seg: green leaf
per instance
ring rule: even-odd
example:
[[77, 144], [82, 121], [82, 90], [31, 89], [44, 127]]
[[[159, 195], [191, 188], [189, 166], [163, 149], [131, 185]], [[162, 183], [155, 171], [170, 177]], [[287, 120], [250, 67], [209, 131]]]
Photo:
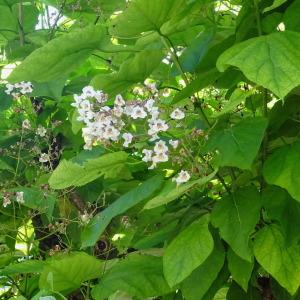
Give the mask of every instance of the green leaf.
[[300, 203], [293, 199], [289, 195], [285, 190], [275, 186], [270, 186], [263, 190], [262, 199], [262, 203], [267, 212], [267, 216], [270, 220], [279, 222], [285, 237], [286, 245], [289, 246], [293, 244], [298, 242], [300, 237], [300, 233], [298, 229], [300, 226]]
[[56, 78], [55, 80], [41, 83], [36, 82], [32, 82], [34, 88], [32, 94], [31, 92], [31, 96], [44, 96], [52, 98], [56, 100], [60, 100], [65, 83], [67, 79], [67, 77], [63, 77], [65, 78]]
[[294, 0], [291, 5], [285, 10], [283, 18], [283, 22], [287, 30], [296, 31], [300, 32], [300, 21], [298, 15], [299, 17], [300, 9], [300, 1], [298, 0]]
[[219, 273], [223, 266], [225, 257], [224, 249], [219, 240], [218, 243], [215, 242], [214, 250], [204, 262], [196, 269], [191, 273], [191, 275], [184, 280], [181, 285], [181, 290], [185, 299], [188, 300], [201, 300], [210, 287], [216, 279]]
[[221, 237], [228, 243], [236, 254], [242, 258], [250, 262], [252, 255], [249, 246], [249, 235], [253, 232], [260, 217], [260, 211], [261, 205], [260, 196], [255, 187], [248, 187], [238, 191], [219, 200], [213, 209], [211, 217], [211, 222], [215, 227], [219, 228]]
[[95, 76], [92, 80], [91, 84], [97, 88], [101, 89], [110, 94], [114, 95], [123, 91], [127, 88], [136, 83], [144, 81], [153, 71], [161, 62], [163, 58], [163, 53], [159, 50], [145, 50], [140, 52], [133, 57], [126, 60], [121, 66], [119, 71], [117, 72], [106, 75], [101, 74]]
[[110, 269], [107, 271], [101, 279], [100, 283], [93, 288], [92, 293], [93, 299], [101, 300], [106, 299], [117, 291], [125, 292], [129, 295], [141, 299], [163, 295], [171, 292], [170, 288], [165, 280], [163, 276], [162, 258], [153, 256], [137, 254], [138, 255], [130, 255], [125, 259], [118, 262]]
[[38, 273], [41, 273], [45, 265], [45, 261], [31, 260], [27, 260], [29, 261], [26, 261], [18, 263], [14, 263], [7, 266], [0, 271], [1, 276], [8, 276], [18, 274]]
[[256, 236], [254, 244], [254, 253], [257, 260], [267, 272], [269, 272], [278, 282], [281, 286], [288, 290], [291, 295], [295, 294], [300, 284], [300, 245], [294, 245], [287, 248], [284, 242], [284, 237], [278, 226], [274, 225], [270, 225], [263, 228]]
[[93, 246], [97, 241], [107, 226], [114, 217], [123, 213], [137, 204], [147, 199], [153, 195], [156, 191], [160, 189], [163, 182], [163, 178], [159, 175], [157, 175], [149, 179], [134, 189], [123, 195], [117, 200], [107, 208], [103, 211], [95, 216], [84, 229], [81, 236], [82, 246], [83, 248]]
[[167, 247], [163, 258], [164, 274], [167, 281], [171, 287], [172, 287], [181, 282], [206, 260], [213, 250], [214, 242], [208, 227], [208, 217], [205, 216], [195, 221], [177, 235]]
[[4, 161], [5, 160], [0, 159], [0, 170], [7, 170], [13, 172], [15, 171], [13, 167], [12, 167]]
[[207, 151], [218, 151], [218, 166], [228, 166], [237, 167], [241, 169], [251, 169], [252, 164], [259, 150], [267, 125], [267, 119], [260, 117], [256, 118], [248, 118], [241, 121], [235, 126], [226, 129], [222, 131], [218, 131], [214, 132], [208, 141], [206, 147]]
[[276, 185], [281, 187], [287, 190], [292, 197], [298, 201], [300, 201], [300, 191], [299, 187], [300, 183], [300, 142], [296, 142], [296, 143], [284, 146], [274, 151], [274, 153], [270, 155], [266, 161], [264, 166], [263, 173], [265, 180], [270, 184]]
[[[57, 189], [63, 189], [72, 186], [82, 186], [102, 176], [105, 178], [115, 178], [121, 175], [124, 170], [128, 155], [124, 152], [115, 152], [111, 153], [105, 154], [97, 158], [89, 159], [84, 162], [80, 164], [71, 160], [62, 160], [57, 168], [53, 172], [49, 180], [50, 188]], [[125, 176], [126, 174], [129, 172], [125, 172]]]
[[230, 65], [238, 67], [245, 75], [250, 80], [268, 89], [281, 98], [285, 97], [291, 90], [300, 84], [300, 71], [297, 65], [300, 64], [300, 41], [300, 34], [295, 32], [283, 31], [250, 39], [244, 42], [240, 43], [225, 51], [219, 58], [217, 62], [217, 66], [220, 71], [224, 71]]
[[[66, 255], [61, 255], [59, 258], [55, 257], [55, 259], [47, 261], [47, 266], [44, 268], [40, 277], [39, 284], [40, 289], [52, 290], [52, 285], [53, 283], [53, 289], [56, 291], [70, 292], [80, 287], [83, 282], [99, 277], [102, 273], [102, 262], [94, 257], [87, 254], [83, 252], [77, 252]], [[53, 278], [53, 281], [51, 284], [48, 280], [49, 276]]]
[[48, 42], [47, 44], [31, 53], [20, 65], [16, 67], [9, 77], [10, 82], [30, 81], [45, 82], [55, 80], [72, 71], [82, 63], [91, 53], [94, 49], [101, 48], [105, 34], [105, 29], [100, 26], [89, 26], [82, 29], [75, 30], [60, 36]]
[[227, 253], [228, 267], [232, 277], [243, 289], [246, 293], [248, 289], [248, 283], [250, 279], [254, 265], [254, 260], [251, 261], [251, 262], [244, 260], [237, 255], [229, 248], [228, 252]]
[[[197, 35], [191, 43], [182, 53], [179, 58], [179, 61], [182, 68], [184, 72], [194, 72], [196, 68], [199, 64], [207, 52], [210, 45], [213, 39], [215, 33], [213, 29], [211, 28], [207, 28], [209, 29], [203, 31]], [[175, 74], [179, 75], [179, 71], [177, 71], [174, 65], [173, 69], [176, 70]]]
[[0, 28], [3, 29], [0, 33], [4, 38], [8, 39], [12, 39], [18, 35], [18, 29], [17, 20], [15, 16], [13, 14], [10, 8], [10, 7], [5, 4], [6, 5], [0, 5]]
[[127, 9], [114, 20], [113, 24], [112, 33], [117, 36], [122, 37], [133, 37], [138, 35], [143, 32], [150, 31], [159, 31], [162, 25], [167, 21], [177, 14], [183, 9], [186, 4], [186, 0], [163, 0], [165, 1], [157, 0], [135, 0], [130, 3]]
[[152, 209], [162, 205], [164, 205], [177, 199], [180, 197], [189, 190], [199, 185], [199, 186], [203, 186], [204, 185], [208, 182], [213, 179], [217, 172], [218, 171], [214, 171], [214, 172], [207, 176], [187, 183], [182, 184], [178, 186], [172, 180], [168, 180], [164, 185], [163, 189], [161, 190], [159, 194], [149, 201], [144, 207], [144, 209]]

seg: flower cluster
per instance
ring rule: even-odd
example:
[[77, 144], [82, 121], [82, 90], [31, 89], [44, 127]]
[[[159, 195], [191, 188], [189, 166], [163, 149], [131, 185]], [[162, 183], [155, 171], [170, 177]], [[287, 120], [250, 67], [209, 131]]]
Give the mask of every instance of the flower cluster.
[[18, 191], [20, 192], [13, 193], [9, 192], [5, 192], [3, 195], [3, 200], [2, 204], [4, 208], [11, 204], [11, 197], [14, 196], [15, 196], [15, 198], [16, 202], [20, 204], [24, 204], [25, 203], [24, 198], [24, 192], [22, 191]]
[[[130, 147], [133, 141], [140, 142], [154, 143], [153, 149], [142, 149], [143, 162], [151, 163], [149, 169], [156, 168], [158, 163], [168, 162], [170, 149], [174, 150], [179, 146], [179, 141], [165, 138], [162, 140], [161, 135], [167, 132], [171, 125], [162, 117], [167, 117], [178, 126], [178, 120], [185, 119], [185, 114], [181, 109], [177, 108], [168, 114], [163, 110], [161, 110], [154, 96], [146, 100], [125, 101], [121, 95], [117, 95], [113, 102], [108, 100], [107, 96], [100, 90], [96, 90], [90, 86], [85, 86], [80, 95], [74, 95], [74, 101], [71, 105], [77, 109], [77, 120], [82, 122], [86, 125], [82, 129], [82, 135], [85, 143], [84, 149], [88, 150], [92, 149], [93, 145], [100, 143], [104, 145], [121, 142], [122, 146], [126, 148]], [[141, 133], [137, 132], [133, 132], [133, 128], [141, 128], [145, 128]]]
[[21, 96], [22, 95], [29, 94], [33, 92], [33, 86], [31, 82], [27, 82], [23, 81], [18, 83], [12, 84], [6, 84], [6, 88], [5, 93], [9, 95], [11, 95], [15, 98], [17, 98]]

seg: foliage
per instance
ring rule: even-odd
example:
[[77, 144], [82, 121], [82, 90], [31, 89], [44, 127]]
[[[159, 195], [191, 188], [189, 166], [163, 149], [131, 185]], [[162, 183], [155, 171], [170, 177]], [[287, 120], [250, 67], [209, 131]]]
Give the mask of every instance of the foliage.
[[0, 72], [0, 223], [0, 299], [33, 299], [184, 300], [300, 299], [300, 232], [300, 103], [299, 99], [300, 73], [299, 69], [300, 57], [299, 0], [77, 0], [0, 0]]

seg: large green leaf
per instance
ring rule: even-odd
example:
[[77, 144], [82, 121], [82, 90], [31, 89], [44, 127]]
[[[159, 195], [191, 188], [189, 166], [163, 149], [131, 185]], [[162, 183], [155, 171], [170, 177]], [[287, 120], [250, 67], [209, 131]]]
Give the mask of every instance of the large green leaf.
[[0, 3], [0, 29], [1, 29], [0, 33], [3, 37], [7, 39], [11, 39], [17, 36], [18, 34], [18, 29], [17, 20], [10, 8], [6, 4], [2, 3]]
[[82, 29], [75, 30], [64, 34], [48, 42], [47, 44], [31, 53], [12, 73], [9, 77], [10, 82], [28, 81], [45, 82], [55, 80], [70, 72], [79, 65], [90, 55], [93, 50], [101, 48], [101, 44], [105, 38], [105, 29], [101, 26], [89, 26]]
[[92, 292], [93, 298], [99, 300], [106, 299], [117, 291], [125, 292], [132, 297], [136, 297], [139, 299], [145, 299], [145, 298], [163, 295], [172, 291], [163, 277], [162, 258], [153, 256], [137, 254], [128, 256], [127, 258], [116, 263], [111, 269], [107, 271], [101, 279], [100, 283], [93, 288]]
[[159, 50], [146, 50], [138, 53], [133, 57], [126, 60], [121, 66], [118, 72], [113, 73], [109, 74], [101, 74], [94, 77], [92, 81], [92, 85], [96, 87], [101, 89], [110, 94], [116, 94], [121, 92], [135, 83], [144, 81], [161, 62], [163, 58], [163, 52]]
[[32, 260], [28, 260], [18, 263], [13, 263], [7, 266], [0, 271], [0, 275], [3, 276], [9, 276], [17, 274], [39, 273], [41, 273], [45, 265], [45, 261]]
[[285, 236], [286, 244], [288, 246], [298, 242], [300, 237], [300, 233], [298, 229], [300, 226], [300, 203], [293, 199], [285, 190], [275, 186], [270, 186], [263, 190], [262, 199], [262, 203], [266, 211], [266, 215], [270, 220], [275, 221], [280, 223], [283, 232]]
[[274, 225], [270, 225], [263, 228], [256, 236], [254, 244], [254, 253], [257, 260], [263, 267], [268, 272], [277, 280], [279, 284], [289, 291], [290, 294], [295, 294], [300, 284], [300, 245], [294, 245], [287, 248], [284, 242], [284, 237], [278, 226]]
[[251, 261], [252, 254], [249, 245], [249, 237], [252, 231], [254, 231], [256, 225], [260, 217], [260, 211], [261, 205], [260, 196], [255, 187], [248, 187], [240, 190], [219, 200], [213, 209], [211, 219], [212, 223], [215, 227], [219, 228], [221, 237], [230, 245], [234, 252], [242, 258], [248, 261]]
[[218, 243], [215, 242], [214, 250], [204, 262], [196, 269], [191, 273], [191, 275], [184, 280], [181, 285], [181, 289], [185, 299], [188, 300], [201, 300], [212, 284], [217, 277], [224, 263], [225, 256], [224, 249], [219, 240]]
[[299, 201], [300, 201], [300, 191], [299, 187], [300, 183], [300, 142], [296, 142], [296, 143], [284, 146], [274, 151], [274, 152], [267, 160], [264, 166], [263, 174], [266, 181], [270, 184], [276, 185], [281, 187], [287, 190], [292, 197]]
[[213, 250], [214, 242], [208, 227], [208, 217], [205, 216], [195, 221], [177, 235], [167, 247], [163, 258], [164, 274], [170, 286], [174, 286], [181, 282], [206, 260]]
[[123, 213], [137, 204], [147, 199], [153, 195], [156, 191], [160, 189], [163, 182], [163, 178], [159, 175], [157, 175], [149, 179], [134, 189], [123, 195], [106, 209], [100, 213], [96, 215], [84, 229], [81, 236], [82, 247], [86, 247], [94, 245], [97, 241], [107, 226], [114, 217]]
[[265, 130], [267, 126], [267, 120], [261, 117], [249, 118], [243, 120], [235, 126], [226, 129], [222, 131], [215, 131], [208, 141], [205, 149], [212, 151], [217, 150], [219, 154], [218, 159], [218, 166], [228, 166], [237, 167], [243, 169], [250, 169], [257, 154], [264, 135]]
[[112, 32], [116, 35], [122, 37], [133, 37], [138, 35], [143, 32], [150, 31], [160, 31], [160, 29], [163, 24], [182, 10], [186, 4], [186, 0], [163, 0], [165, 1], [157, 0], [135, 0], [130, 3], [127, 9], [114, 20]]
[[205, 177], [177, 186], [176, 185], [172, 180], [168, 180], [164, 185], [163, 189], [161, 190], [159, 194], [152, 199], [145, 205], [144, 209], [151, 209], [159, 206], [164, 205], [179, 198], [180, 197], [189, 190], [199, 185], [200, 186], [204, 185], [212, 179], [213, 179], [217, 171], [216, 171]]
[[296, 0], [291, 3], [291, 4], [286, 10], [284, 13], [283, 20], [285, 26], [287, 30], [296, 31], [300, 32], [300, 21], [298, 15], [299, 17], [300, 9], [300, 1], [298, 0]]
[[126, 171], [125, 165], [128, 155], [124, 152], [116, 152], [112, 153], [105, 154], [97, 158], [89, 159], [84, 162], [80, 164], [71, 160], [62, 160], [57, 168], [53, 172], [49, 180], [50, 186], [54, 189], [63, 189], [72, 186], [82, 186], [102, 176], [105, 178], [115, 178], [121, 175], [121, 173], [125, 171], [125, 175], [128, 175]]
[[254, 260], [251, 261], [251, 262], [244, 260], [237, 255], [230, 248], [227, 253], [228, 267], [231, 273], [233, 279], [242, 287], [245, 292], [247, 292], [248, 288], [248, 284], [251, 276], [254, 265]]
[[94, 257], [87, 254], [83, 252], [78, 252], [67, 255], [63, 255], [60, 257], [47, 261], [47, 266], [45, 266], [41, 274], [39, 282], [39, 287], [42, 289], [60, 291], [69, 292], [75, 290], [80, 287], [83, 282], [92, 279], [99, 277], [103, 273], [102, 266], [102, 262]]
[[219, 70], [223, 71], [230, 65], [238, 67], [245, 75], [250, 80], [268, 89], [278, 96], [282, 98], [288, 94], [291, 90], [300, 84], [300, 71], [297, 65], [300, 64], [300, 34], [295, 32], [285, 31], [271, 34], [250, 39], [234, 46], [223, 53], [218, 60], [217, 65]]

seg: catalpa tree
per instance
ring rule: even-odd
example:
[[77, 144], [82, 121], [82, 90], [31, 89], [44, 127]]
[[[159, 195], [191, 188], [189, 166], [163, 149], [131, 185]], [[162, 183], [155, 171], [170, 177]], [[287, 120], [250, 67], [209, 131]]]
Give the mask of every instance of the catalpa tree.
[[0, 121], [0, 299], [25, 299], [166, 300], [280, 300], [299, 299], [300, 273], [300, 63], [300, 0], [73, 0], [0, 0], [0, 40], [1, 46]]

